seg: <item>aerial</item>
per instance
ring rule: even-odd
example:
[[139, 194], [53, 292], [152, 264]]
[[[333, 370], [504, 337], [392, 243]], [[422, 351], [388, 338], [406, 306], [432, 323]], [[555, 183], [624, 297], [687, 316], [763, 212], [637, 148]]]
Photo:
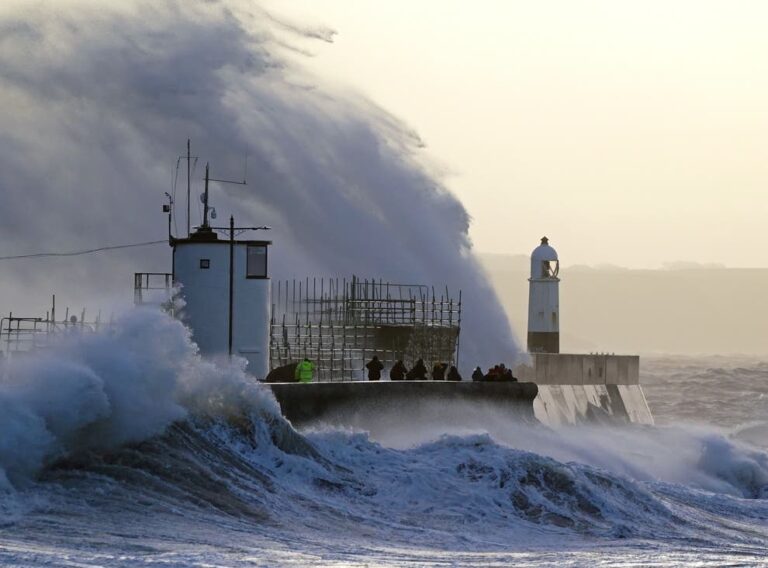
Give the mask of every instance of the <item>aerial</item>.
[[0, 566], [758, 566], [768, 562], [768, 267], [764, 253], [768, 140], [767, 5], [758, 1], [512, 0], [358, 0], [7, 0], [0, 10]]

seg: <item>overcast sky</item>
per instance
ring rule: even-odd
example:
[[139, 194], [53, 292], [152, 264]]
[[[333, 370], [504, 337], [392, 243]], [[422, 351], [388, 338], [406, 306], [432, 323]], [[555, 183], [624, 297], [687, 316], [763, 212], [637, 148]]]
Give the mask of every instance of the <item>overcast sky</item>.
[[473, 218], [470, 234], [479, 252], [528, 253], [546, 233], [566, 264], [611, 264], [650, 268], [680, 260], [751, 267], [768, 265], [764, 252], [768, 166], [768, 1], [682, 1], [488, 0], [471, 2], [458, 0], [268, 0], [265, 7], [306, 24], [326, 25], [337, 31], [334, 43], [307, 46], [313, 57], [295, 56], [320, 76], [361, 91], [405, 121], [424, 139], [427, 152], [453, 174], [446, 182], [464, 203]]

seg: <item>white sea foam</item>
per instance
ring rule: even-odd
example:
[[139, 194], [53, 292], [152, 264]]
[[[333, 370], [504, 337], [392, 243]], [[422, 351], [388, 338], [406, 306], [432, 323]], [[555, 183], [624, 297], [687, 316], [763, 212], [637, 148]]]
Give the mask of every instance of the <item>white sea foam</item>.
[[89, 449], [113, 448], [125, 443], [140, 441], [161, 433], [168, 425], [187, 416], [190, 412], [224, 417], [248, 410], [260, 409], [276, 414], [277, 408], [270, 394], [254, 385], [253, 380], [244, 373], [242, 361], [216, 364], [201, 359], [187, 329], [181, 323], [158, 311], [138, 308], [125, 313], [111, 329], [96, 333], [71, 334], [58, 337], [50, 349], [17, 356], [7, 363], [6, 378], [0, 384], [0, 467], [10, 480], [20, 481], [38, 472], [44, 464], [69, 453]]
[[[642, 481], [662, 481], [745, 497], [763, 496], [768, 490], [768, 454], [763, 450], [729, 436], [727, 429], [712, 426], [679, 423], [658, 427], [630, 425], [623, 426], [579, 425], [554, 430], [541, 425], [522, 422], [511, 413], [495, 406], [453, 402], [449, 404], [437, 403], [431, 408], [422, 403], [420, 415], [401, 416], [398, 409], [382, 410], [376, 415], [346, 417], [345, 422], [359, 431], [369, 432], [373, 438], [387, 446], [400, 449], [413, 448], [439, 439], [446, 434], [461, 436], [487, 433], [496, 442], [507, 447], [524, 450], [551, 457], [562, 462], [576, 462], [600, 468], [613, 473]], [[332, 425], [325, 422], [314, 427], [321, 429]]]
[[544, 551], [558, 559], [585, 546], [613, 546], [620, 540], [628, 550], [625, 557], [648, 558], [647, 545], [684, 555], [705, 544], [722, 558], [756, 559], [768, 541], [765, 452], [733, 440], [715, 427], [688, 426], [548, 429], [518, 422], [507, 414], [476, 406], [442, 406], [420, 416], [381, 416], [370, 432], [317, 425], [302, 438], [277, 414], [274, 399], [237, 367], [200, 360], [184, 326], [157, 311], [137, 310], [123, 316], [113, 331], [66, 337], [48, 352], [18, 360], [0, 390], [1, 420], [0, 463], [9, 480], [0, 494], [1, 531], [5, 543], [34, 538], [54, 544], [48, 551], [0, 552], [0, 559], [24, 564], [44, 554], [88, 560], [103, 551], [138, 562], [142, 555], [125, 544], [124, 534], [144, 543], [160, 539], [189, 562], [236, 564], [256, 551], [266, 563], [281, 563], [294, 556], [300, 565], [314, 554], [342, 563], [350, 550], [366, 550], [362, 558], [373, 563], [424, 562], [435, 549], [451, 564], [481, 564], [488, 554], [506, 555], [523, 548]]

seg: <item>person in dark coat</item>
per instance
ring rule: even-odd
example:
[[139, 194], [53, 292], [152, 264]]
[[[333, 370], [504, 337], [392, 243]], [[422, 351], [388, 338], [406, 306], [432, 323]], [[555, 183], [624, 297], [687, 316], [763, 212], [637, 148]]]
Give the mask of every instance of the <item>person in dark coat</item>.
[[449, 381], [462, 381], [462, 378], [457, 369], [456, 366], [451, 366], [448, 372], [447, 379]]
[[445, 374], [447, 365], [441, 362], [438, 362], [433, 365], [432, 374], [432, 380], [438, 380], [442, 381], [445, 380]]
[[483, 381], [485, 376], [482, 370], [478, 365], [473, 372], [471, 378], [472, 376], [472, 381], [477, 382]]
[[390, 379], [394, 381], [404, 380], [406, 375], [408, 371], [402, 360], [398, 360], [395, 364], [390, 371]]
[[484, 378], [485, 381], [494, 382], [499, 380], [500, 376], [500, 369], [499, 365], [495, 365], [494, 367], [490, 368], [488, 372]]
[[498, 374], [495, 379], [495, 380], [503, 382], [516, 382], [516, 378], [513, 375], [511, 369], [508, 369], [504, 363], [498, 364]]
[[376, 355], [374, 355], [371, 361], [366, 364], [366, 368], [368, 369], [368, 381], [376, 381], [380, 380], [381, 375], [381, 371], [384, 367], [383, 365]]
[[407, 373], [406, 378], [408, 380], [426, 380], [427, 369], [424, 363], [423, 359], [418, 359], [412, 369]]

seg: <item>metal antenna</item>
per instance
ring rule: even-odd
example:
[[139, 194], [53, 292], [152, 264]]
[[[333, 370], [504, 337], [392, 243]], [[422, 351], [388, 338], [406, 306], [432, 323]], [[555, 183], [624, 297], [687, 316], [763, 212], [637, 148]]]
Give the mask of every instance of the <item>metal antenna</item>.
[[208, 204], [209, 188], [209, 165], [210, 164], [206, 163], [205, 175], [204, 196], [203, 203], [204, 201], [204, 210], [203, 227], [208, 227], [208, 214], [209, 208]]
[[174, 211], [174, 200], [172, 196], [167, 192], [165, 192], [165, 196], [166, 196], [168, 200], [168, 204], [163, 206], [163, 211], [168, 213], [168, 234], [169, 244], [173, 242], [172, 227], [172, 222]]
[[210, 178], [209, 173], [209, 165], [207, 162], [206, 167], [205, 179], [204, 206], [204, 214], [203, 227], [209, 227], [208, 222], [208, 214], [209, 208], [208, 204], [209, 186], [209, 182], [211, 181], [219, 183], [223, 183], [237, 185], [247, 185], [247, 180], [244, 179], [242, 182], [238, 181], [219, 179]]
[[191, 163], [192, 159], [198, 160], [198, 156], [191, 156], [191, 140], [187, 139], [187, 150], [186, 155], [180, 156], [177, 161], [177, 176], [178, 174], [178, 165], [181, 159], [187, 160], [187, 213], [186, 217], [187, 223], [187, 237], [189, 237], [191, 233]]
[[190, 218], [191, 214], [190, 211], [191, 205], [190, 201], [191, 191], [190, 167], [191, 159], [191, 142], [189, 138], [187, 141], [187, 237], [189, 238], [191, 233], [190, 224]]

